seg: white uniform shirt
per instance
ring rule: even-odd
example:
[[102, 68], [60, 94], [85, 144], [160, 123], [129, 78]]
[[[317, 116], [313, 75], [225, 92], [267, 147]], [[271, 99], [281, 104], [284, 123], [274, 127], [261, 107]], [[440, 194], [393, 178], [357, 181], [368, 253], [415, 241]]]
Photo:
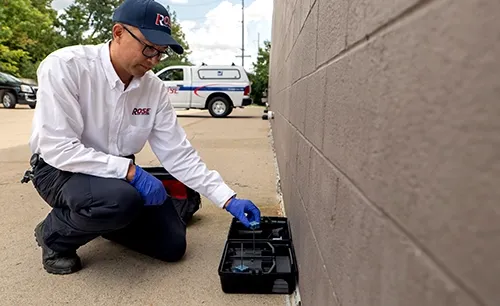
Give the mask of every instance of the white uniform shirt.
[[37, 72], [39, 87], [30, 143], [32, 153], [39, 153], [48, 164], [61, 170], [88, 174], [102, 177], [124, 179], [131, 161], [123, 157], [140, 152], [148, 140], [153, 151], [164, 168], [177, 179], [206, 197], [220, 207], [235, 193], [223, 181], [218, 172], [209, 170], [192, 147], [179, 123], [163, 82], [150, 71], [140, 78], [134, 78], [126, 90], [111, 63], [108, 43], [95, 46], [73, 46], [56, 51], [43, 60]]

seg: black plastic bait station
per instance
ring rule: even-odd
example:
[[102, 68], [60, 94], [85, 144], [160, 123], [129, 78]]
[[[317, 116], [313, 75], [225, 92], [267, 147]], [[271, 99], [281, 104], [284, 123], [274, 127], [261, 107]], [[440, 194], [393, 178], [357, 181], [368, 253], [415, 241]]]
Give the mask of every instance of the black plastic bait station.
[[288, 220], [284, 217], [261, 217], [261, 224], [251, 224], [251, 229], [247, 228], [237, 219], [233, 217], [218, 270], [223, 292], [228, 293], [293, 294], [298, 278], [297, 264]]

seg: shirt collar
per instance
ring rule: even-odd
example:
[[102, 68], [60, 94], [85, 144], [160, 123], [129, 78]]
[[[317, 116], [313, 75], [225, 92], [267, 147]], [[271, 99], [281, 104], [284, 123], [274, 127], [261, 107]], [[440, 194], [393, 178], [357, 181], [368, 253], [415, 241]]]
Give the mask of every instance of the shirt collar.
[[100, 52], [100, 58], [106, 78], [108, 82], [111, 89], [114, 89], [121, 81], [116, 72], [111, 62], [110, 55], [110, 49], [109, 51], [111, 41], [109, 41], [102, 45]]
[[[117, 74], [111, 62], [110, 53], [110, 45], [111, 41], [107, 41], [101, 48], [100, 53], [100, 57], [104, 72], [109, 85], [113, 89], [119, 86], [122, 91], [124, 87], [123, 83]], [[141, 78], [133, 77], [127, 89], [127, 90], [131, 90], [137, 88], [141, 82]]]

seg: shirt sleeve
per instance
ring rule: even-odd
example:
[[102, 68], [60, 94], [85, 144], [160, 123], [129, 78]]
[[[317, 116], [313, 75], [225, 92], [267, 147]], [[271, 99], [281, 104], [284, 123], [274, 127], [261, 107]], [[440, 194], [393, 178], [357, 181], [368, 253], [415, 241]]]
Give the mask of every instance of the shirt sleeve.
[[208, 169], [190, 143], [183, 128], [179, 125], [176, 113], [171, 104], [164, 86], [162, 90], [160, 106], [156, 114], [155, 123], [149, 141], [151, 148], [166, 170], [177, 179], [187, 186], [203, 195], [219, 207], [222, 208], [228, 199], [232, 197], [235, 193], [223, 180], [218, 172], [213, 170]]
[[52, 55], [43, 60], [37, 71], [39, 87], [37, 94], [37, 105], [34, 116], [33, 125], [34, 132], [38, 135], [33, 151], [37, 151], [46, 162], [56, 168], [65, 171], [88, 174], [102, 177], [115, 178], [125, 178], [131, 161], [126, 158], [110, 155], [85, 146], [81, 142], [81, 136], [84, 129], [84, 122], [78, 100], [78, 69], [68, 61]]

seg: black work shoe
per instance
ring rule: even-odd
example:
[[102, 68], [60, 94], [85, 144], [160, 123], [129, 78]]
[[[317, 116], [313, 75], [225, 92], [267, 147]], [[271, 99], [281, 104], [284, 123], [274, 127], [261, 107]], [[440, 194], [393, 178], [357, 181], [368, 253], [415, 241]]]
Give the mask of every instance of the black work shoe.
[[37, 243], [42, 249], [42, 261], [44, 269], [48, 272], [54, 274], [68, 274], [76, 272], [81, 269], [81, 263], [80, 259], [75, 252], [71, 252], [67, 253], [56, 252], [46, 246], [43, 240], [43, 235], [42, 235], [44, 226], [43, 221], [37, 225], [35, 229], [35, 236]]

